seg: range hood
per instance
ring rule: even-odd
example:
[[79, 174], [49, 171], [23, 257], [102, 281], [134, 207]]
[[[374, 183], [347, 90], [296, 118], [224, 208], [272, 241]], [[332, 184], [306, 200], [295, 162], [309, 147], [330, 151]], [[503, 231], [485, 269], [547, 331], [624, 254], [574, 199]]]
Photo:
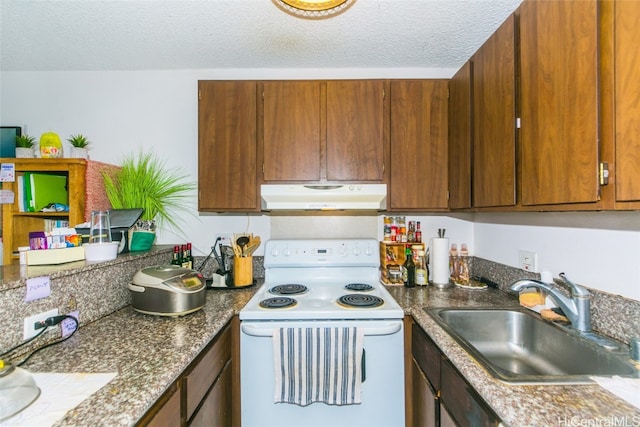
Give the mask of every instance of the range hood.
[[278, 184], [261, 185], [262, 210], [374, 210], [378, 211], [386, 209], [387, 184], [355, 184], [333, 185], [312, 185], [292, 184], [276, 185]]

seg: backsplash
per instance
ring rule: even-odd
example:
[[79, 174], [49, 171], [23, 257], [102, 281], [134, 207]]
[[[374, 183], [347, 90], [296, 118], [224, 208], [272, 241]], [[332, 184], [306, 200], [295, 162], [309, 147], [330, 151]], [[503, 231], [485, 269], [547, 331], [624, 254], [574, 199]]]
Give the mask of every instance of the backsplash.
[[[147, 253], [121, 255], [114, 261], [83, 265], [74, 269], [61, 269], [48, 274], [51, 280], [51, 293], [49, 297], [31, 302], [25, 302], [25, 292], [24, 279], [8, 280], [7, 269], [0, 290], [0, 324], [3, 328], [3, 333], [0, 337], [0, 349], [6, 349], [21, 342], [23, 333], [23, 318], [55, 308], [62, 314], [79, 310], [81, 326], [97, 320], [131, 303], [131, 299], [127, 286], [128, 282], [138, 270], [147, 266], [166, 263], [170, 256], [172, 245], [163, 247], [159, 247]], [[640, 336], [640, 302], [590, 288], [592, 294], [591, 309], [592, 323], [594, 330], [629, 344], [631, 338]], [[539, 274], [526, 272], [520, 269], [497, 263], [481, 258], [471, 257], [470, 268], [472, 275], [481, 275], [499, 284], [501, 290], [508, 292], [509, 285], [518, 279], [527, 278], [539, 278]], [[256, 256], [253, 260], [254, 278], [264, 278], [263, 257]], [[209, 276], [216, 266], [214, 261], [207, 263], [203, 269], [204, 276]], [[196, 265], [200, 266], [205, 257], [196, 257]], [[18, 266], [5, 266], [4, 269], [18, 268]]]
[[[129, 253], [118, 256], [116, 260], [99, 263], [72, 263], [80, 266], [74, 269], [69, 266], [59, 267], [47, 267], [41, 271], [50, 278], [50, 296], [30, 302], [25, 301], [26, 290], [25, 279], [13, 269], [19, 270], [20, 266], [14, 265], [1, 267], [4, 273], [4, 280], [0, 289], [0, 322], [3, 332], [0, 336], [0, 349], [7, 349], [23, 341], [23, 319], [29, 316], [57, 308], [62, 315], [78, 310], [81, 326], [97, 320], [131, 303], [131, 299], [127, 285], [135, 273], [140, 269], [151, 265], [166, 264], [171, 255], [171, 245], [143, 253]], [[16, 272], [16, 279], [11, 281], [7, 278]], [[49, 332], [50, 340], [58, 338]], [[41, 270], [31, 269], [29, 276], [34, 277], [31, 272]]]
[[[591, 293], [591, 319], [593, 330], [628, 344], [632, 337], [640, 337], [640, 301], [630, 299], [591, 288], [584, 284], [577, 283], [588, 288]], [[536, 273], [530, 273], [520, 269], [497, 263], [485, 259], [474, 257], [471, 267], [472, 274], [486, 277], [499, 284], [501, 290], [508, 292], [510, 284], [520, 279], [528, 278], [539, 279], [540, 275]], [[561, 280], [555, 279], [556, 284], [562, 289], [566, 289]]]

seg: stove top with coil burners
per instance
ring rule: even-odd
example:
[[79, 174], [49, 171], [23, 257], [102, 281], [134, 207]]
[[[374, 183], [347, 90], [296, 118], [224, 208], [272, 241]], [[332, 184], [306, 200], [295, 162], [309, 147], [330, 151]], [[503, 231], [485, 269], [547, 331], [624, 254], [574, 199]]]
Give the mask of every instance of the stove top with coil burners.
[[306, 239], [304, 240], [268, 240], [265, 245], [265, 283], [240, 312], [240, 320], [284, 320], [403, 319], [404, 312], [379, 281], [379, 243], [374, 239]]

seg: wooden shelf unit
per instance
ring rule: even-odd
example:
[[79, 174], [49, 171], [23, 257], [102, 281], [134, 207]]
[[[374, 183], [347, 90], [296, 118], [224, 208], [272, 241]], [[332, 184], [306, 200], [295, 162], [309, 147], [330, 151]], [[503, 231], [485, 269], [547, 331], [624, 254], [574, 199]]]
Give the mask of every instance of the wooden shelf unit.
[[16, 179], [25, 172], [57, 173], [67, 176], [69, 212], [58, 213], [54, 212], [20, 212], [18, 202], [18, 189], [17, 182], [2, 182], [2, 189], [14, 191], [14, 203], [2, 205], [3, 264], [10, 264], [18, 258], [12, 254], [21, 246], [29, 246], [28, 233], [32, 231], [42, 231], [44, 227], [44, 219], [67, 219], [71, 227], [84, 222], [86, 175], [87, 160], [62, 158], [54, 159], [29, 158], [0, 158], [0, 163], [14, 163]]

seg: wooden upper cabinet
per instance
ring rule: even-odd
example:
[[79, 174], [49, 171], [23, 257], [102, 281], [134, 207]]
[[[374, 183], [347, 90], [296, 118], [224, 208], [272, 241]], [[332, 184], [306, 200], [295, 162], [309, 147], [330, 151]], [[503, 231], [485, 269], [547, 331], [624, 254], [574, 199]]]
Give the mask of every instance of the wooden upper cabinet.
[[613, 3], [614, 9], [614, 42], [615, 90], [615, 145], [616, 149], [615, 160], [616, 174], [615, 178], [616, 192], [616, 201], [626, 202], [631, 201], [640, 201], [640, 61], [638, 57], [638, 48], [640, 44], [640, 2], [634, 1], [617, 1]]
[[321, 177], [321, 158], [324, 133], [322, 128], [321, 97], [324, 83], [315, 81], [274, 81], [262, 83], [263, 111], [262, 121], [263, 139], [263, 161], [264, 181], [319, 181]]
[[388, 101], [384, 98], [389, 82], [385, 80], [342, 80], [336, 81], [274, 81], [261, 83], [263, 99], [259, 119], [261, 133], [263, 162], [263, 182], [377, 182], [385, 182], [385, 151], [388, 144]]
[[471, 164], [472, 122], [471, 104], [472, 100], [472, 61], [467, 61], [449, 82], [449, 101], [448, 124], [449, 151], [448, 168], [449, 190], [449, 209], [455, 209], [471, 208]]
[[448, 143], [447, 115], [448, 107], [447, 93], [448, 89], [448, 80], [393, 80], [391, 84], [391, 118], [390, 122], [391, 144], [391, 171], [389, 195], [389, 210], [431, 209], [448, 209], [447, 185]]
[[[599, 200], [600, 192], [598, 175], [599, 157], [598, 112], [598, 8], [596, 0], [573, 1], [545, 1], [525, 0], [520, 7], [521, 99], [521, 201], [523, 205], [562, 204], [595, 202]], [[635, 56], [637, 48], [630, 53]]]
[[511, 15], [481, 47], [472, 58], [473, 66], [473, 206], [480, 207], [513, 206], [516, 202], [516, 107], [515, 16]]
[[256, 82], [248, 81], [199, 81], [198, 126], [198, 183], [199, 189], [198, 206], [200, 211], [259, 211], [259, 206], [256, 179]]
[[388, 102], [385, 98], [389, 82], [385, 80], [347, 80], [343, 81], [327, 81], [326, 85], [326, 181], [358, 181], [385, 182], [385, 147], [388, 147], [386, 130], [388, 113]]

